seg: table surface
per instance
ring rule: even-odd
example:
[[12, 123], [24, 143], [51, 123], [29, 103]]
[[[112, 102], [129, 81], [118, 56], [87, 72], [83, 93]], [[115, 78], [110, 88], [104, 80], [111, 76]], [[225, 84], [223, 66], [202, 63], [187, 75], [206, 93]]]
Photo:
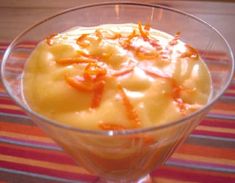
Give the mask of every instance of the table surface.
[[[0, 183], [5, 182], [11, 183], [20, 182], [34, 182], [38, 183], [57, 182], [95, 182], [100, 181], [98, 177], [85, 171], [82, 167], [76, 166], [72, 159], [59, 148], [47, 135], [43, 133], [7, 95], [0, 81]], [[154, 182], [166, 183], [173, 182], [235, 182], [235, 78], [230, 87], [213, 108], [208, 115], [192, 133], [185, 142], [162, 167], [152, 172], [152, 177]], [[34, 0], [25, 0], [21, 1], [11, 0], [8, 1], [0, 0], [0, 61], [10, 41], [20, 32], [27, 27], [41, 19], [64, 9], [83, 4], [97, 2], [93, 0], [86, 1], [84, 0], [53, 1], [40, 0], [40, 4], [36, 4]], [[157, 1], [158, 3], [183, 10], [193, 14], [203, 19], [218, 29], [228, 41], [235, 52], [235, 36], [233, 35], [235, 26], [235, 3], [230, 1], [228, 2], [176, 1]], [[150, 1], [145, 2], [156, 3], [154, 0]]]

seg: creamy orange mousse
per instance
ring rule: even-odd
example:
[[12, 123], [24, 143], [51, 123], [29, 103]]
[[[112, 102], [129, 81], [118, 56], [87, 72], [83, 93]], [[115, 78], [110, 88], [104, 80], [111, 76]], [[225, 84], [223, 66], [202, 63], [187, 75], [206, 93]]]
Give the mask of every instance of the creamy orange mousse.
[[77, 27], [62, 33], [54, 34], [49, 36], [38, 45], [29, 58], [24, 72], [23, 83], [24, 97], [29, 106], [35, 111], [57, 122], [79, 128], [97, 130], [118, 130], [142, 128], [160, 125], [177, 120], [199, 109], [208, 102], [211, 89], [211, 82], [209, 73], [207, 68], [196, 49], [180, 40], [180, 33], [177, 33], [173, 36], [152, 28], [147, 24], [144, 26], [140, 24], [107, 24], [94, 27]]

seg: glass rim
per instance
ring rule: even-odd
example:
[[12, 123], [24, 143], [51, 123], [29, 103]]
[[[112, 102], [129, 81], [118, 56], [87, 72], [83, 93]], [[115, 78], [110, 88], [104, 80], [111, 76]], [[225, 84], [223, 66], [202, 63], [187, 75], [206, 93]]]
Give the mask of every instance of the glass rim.
[[[1, 66], [1, 76], [2, 82], [9, 96], [22, 108], [29, 114], [35, 117], [40, 120], [40, 122], [44, 123], [69, 130], [85, 134], [96, 135], [111, 136], [126, 135], [143, 133], [166, 129], [166, 128], [178, 125], [179, 124], [185, 123], [191, 118], [196, 116], [202, 112], [206, 110], [221, 97], [224, 92], [228, 87], [232, 79], [234, 72], [234, 59], [232, 50], [227, 41], [219, 31], [209, 24], [203, 20], [193, 15], [180, 10], [165, 6], [161, 5], [157, 5], [144, 3], [124, 2], [105, 2], [103, 3], [97, 3], [80, 6], [78, 6], [64, 10], [60, 12], [50, 16], [36, 23], [29, 27], [19, 34], [15, 38], [10, 44], [6, 50], [3, 56]], [[169, 11], [173, 12], [178, 13], [191, 18], [203, 24], [213, 30], [224, 42], [227, 47], [229, 53], [231, 58], [231, 72], [226, 82], [220, 92], [205, 105], [200, 109], [184, 117], [177, 120], [160, 125], [145, 128], [141, 128], [120, 130], [110, 130], [106, 131], [100, 130], [91, 130], [75, 127], [61, 123], [59, 123], [54, 120], [48, 118], [30, 109], [29, 106], [20, 101], [12, 92], [11, 88], [10, 88], [5, 80], [5, 71], [4, 69], [9, 55], [19, 39], [32, 30], [36, 27], [42, 24], [47, 21], [64, 14], [72, 12], [78, 10], [91, 8], [96, 7], [109, 6], [111, 5], [119, 5], [136, 6], [152, 8], [160, 8]]]

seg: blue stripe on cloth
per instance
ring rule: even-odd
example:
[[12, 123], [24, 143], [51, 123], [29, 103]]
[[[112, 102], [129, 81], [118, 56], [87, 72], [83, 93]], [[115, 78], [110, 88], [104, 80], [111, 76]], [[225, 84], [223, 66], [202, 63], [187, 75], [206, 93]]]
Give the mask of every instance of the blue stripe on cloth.
[[21, 119], [31, 120], [30, 119], [27, 115], [16, 114], [12, 114], [0, 112], [0, 116], [4, 116], [8, 117], [6, 116], [11, 117]]
[[231, 115], [225, 114], [226, 115], [222, 114], [209, 113], [208, 112], [207, 117], [217, 119], [221, 119], [234, 120], [235, 122], [235, 115]]
[[35, 177], [48, 180], [53, 181], [55, 181], [67, 183], [84, 183], [86, 182], [72, 180], [61, 178], [45, 175], [34, 173], [22, 171], [17, 170], [13, 170], [5, 168], [1, 168], [0, 166], [0, 171], [3, 172], [9, 173], [13, 174], [24, 175], [32, 177]]
[[235, 144], [235, 139], [231, 138], [222, 137], [218, 137], [205, 135], [200, 135], [192, 134], [188, 137], [194, 138], [207, 139], [222, 141], [229, 142], [234, 142]]
[[27, 142], [23, 142], [19, 140], [15, 140], [2, 137], [0, 137], [0, 142], [3, 143], [18, 145], [23, 146], [42, 149], [52, 150], [59, 151], [63, 151], [62, 148], [58, 147], [60, 146], [52, 145], [46, 145], [45, 143], [45, 145], [33, 143]]
[[[4, 92], [0, 92], [0, 97], [9, 97], [9, 95], [8, 94]], [[1, 84], [1, 79], [0, 82]]]
[[235, 169], [231, 168], [226, 168], [218, 167], [211, 165], [204, 165], [206, 164], [201, 165], [189, 162], [179, 162], [172, 160], [168, 160], [165, 164], [168, 166], [174, 166], [187, 168], [196, 169], [207, 170], [211, 171], [224, 172], [231, 173], [235, 173]]

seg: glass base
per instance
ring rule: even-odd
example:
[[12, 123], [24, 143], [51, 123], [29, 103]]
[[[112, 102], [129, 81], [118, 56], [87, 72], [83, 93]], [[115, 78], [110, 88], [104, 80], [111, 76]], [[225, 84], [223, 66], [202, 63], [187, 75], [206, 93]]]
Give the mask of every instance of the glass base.
[[118, 180], [113, 181], [107, 180], [101, 178], [95, 183], [153, 183], [151, 178], [149, 174], [147, 175], [146, 176], [141, 178], [138, 180], [133, 181], [127, 180], [123, 179], [125, 180], [121, 180], [117, 181]]
[[147, 175], [144, 177], [143, 177], [136, 182], [137, 183], [153, 183], [151, 178], [149, 174]]

